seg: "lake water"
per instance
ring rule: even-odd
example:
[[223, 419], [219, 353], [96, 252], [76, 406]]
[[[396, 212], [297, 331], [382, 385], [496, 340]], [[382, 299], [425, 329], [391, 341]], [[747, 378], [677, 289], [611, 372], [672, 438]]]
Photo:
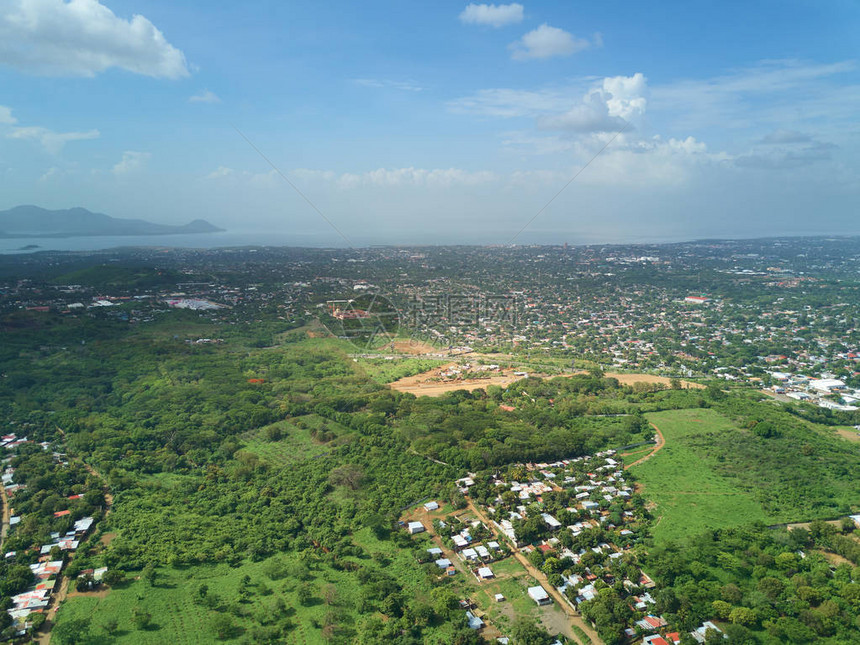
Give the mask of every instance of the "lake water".
[[[189, 248], [207, 249], [229, 247], [256, 246], [273, 246], [341, 248], [348, 246], [343, 238], [334, 233], [257, 232], [241, 233], [225, 231], [217, 233], [146, 236], [106, 236], [55, 238], [28, 238], [0, 239], [0, 254], [33, 253], [43, 251], [58, 251], [85, 252], [127, 247]], [[595, 244], [649, 244], [686, 241], [692, 238], [688, 237], [625, 235], [609, 236], [588, 236], [549, 232], [536, 232], [523, 235], [518, 244], [546, 244], [557, 245], [566, 241], [572, 245]], [[453, 240], [443, 239], [433, 240], [426, 236], [409, 236], [413, 239], [385, 239], [352, 235], [351, 240], [355, 247], [378, 245], [395, 245], [414, 246], [438, 244], [454, 244], [471, 245], [504, 244], [505, 240], [488, 240], [476, 235]], [[34, 249], [21, 249], [29, 245], [37, 245]]]
[[[227, 231], [218, 233], [142, 236], [104, 236], [57, 238], [26, 238], [0, 239], [0, 254], [29, 253], [44, 251], [92, 251], [124, 247], [198, 248], [202, 249], [244, 246], [299, 246], [322, 247], [345, 247], [344, 241], [336, 235], [258, 232], [238, 234]], [[22, 247], [35, 244], [38, 248], [22, 250]]]

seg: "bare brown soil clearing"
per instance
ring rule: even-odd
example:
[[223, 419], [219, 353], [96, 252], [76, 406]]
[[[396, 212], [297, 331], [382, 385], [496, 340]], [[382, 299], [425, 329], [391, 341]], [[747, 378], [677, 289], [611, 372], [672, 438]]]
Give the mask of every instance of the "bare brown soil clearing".
[[[502, 372], [490, 372], [486, 378], [438, 381], [434, 380], [440, 373], [457, 366], [456, 362], [443, 367], [400, 379], [389, 384], [392, 389], [403, 392], [407, 392], [420, 396], [438, 397], [450, 392], [461, 390], [471, 391], [493, 385], [505, 387], [524, 377], [514, 375], [512, 370], [506, 370]], [[656, 384], [671, 387], [671, 380], [667, 377], [645, 374], [631, 374], [608, 372], [604, 376], [617, 379], [621, 385], [632, 385], [636, 383]], [[704, 389], [703, 385], [687, 381], [680, 381], [683, 388]], [[575, 372], [558, 375], [564, 377], [568, 377], [585, 374], [587, 372]], [[533, 374], [545, 378], [553, 378], [549, 375]]]
[[854, 429], [843, 428], [839, 428], [837, 431], [838, 435], [844, 439], [854, 442], [860, 442], [860, 432]]
[[[646, 374], [636, 373], [635, 374], [607, 372], [604, 376], [617, 379], [623, 385], [632, 385], [636, 383], [659, 384], [667, 387], [671, 387], [672, 379], [662, 376]], [[685, 380], [680, 380], [681, 386], [685, 389], [705, 389], [705, 385]]]
[[391, 351], [404, 354], [421, 355], [425, 354], [440, 353], [445, 351], [425, 342], [411, 339], [409, 340], [396, 340], [380, 348], [380, 351]]
[[834, 553], [824, 550], [817, 549], [816, 551], [825, 557], [828, 561], [828, 562], [834, 566], [838, 566], [844, 564], [850, 567], [854, 566], [852, 562], [844, 557]]

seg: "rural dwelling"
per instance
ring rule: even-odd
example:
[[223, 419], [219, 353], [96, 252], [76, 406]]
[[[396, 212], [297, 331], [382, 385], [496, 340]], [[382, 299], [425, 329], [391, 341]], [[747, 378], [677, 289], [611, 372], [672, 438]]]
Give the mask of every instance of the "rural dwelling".
[[818, 379], [809, 381], [809, 387], [812, 389], [824, 394], [828, 394], [834, 390], [845, 388], [845, 384], [843, 381], [836, 379]]
[[489, 567], [482, 567], [478, 569], [478, 578], [485, 580], [494, 578], [494, 575], [492, 571]]
[[424, 509], [428, 512], [430, 512], [435, 511], [439, 509], [439, 505], [436, 501], [431, 501], [424, 504]]
[[407, 529], [410, 534], [415, 534], [423, 532], [426, 530], [424, 526], [421, 522], [418, 521], [408, 522]]
[[662, 636], [658, 635], [652, 635], [650, 636], [646, 636], [643, 640], [643, 645], [670, 645]]
[[551, 515], [547, 513], [542, 513], [541, 516], [543, 520], [551, 530], [555, 530], [559, 529], [562, 525], [556, 518]]
[[474, 561], [478, 560], [478, 555], [476, 550], [472, 548], [468, 548], [463, 550], [461, 554], [462, 558], [469, 561]]
[[497, 593], [494, 597], [496, 602], [502, 602], [506, 600], [505, 596], [501, 593]]
[[[692, 632], [691, 635], [698, 643], [705, 643], [708, 630], [713, 630], [722, 635], [722, 631], [715, 624], [710, 621], [705, 621], [702, 625]], [[724, 634], [722, 638], [727, 638]]]
[[636, 625], [643, 629], [645, 631], [655, 631], [659, 628], [668, 625], [664, 618], [651, 615], [646, 615], [643, 619], [636, 621]]
[[476, 616], [470, 611], [466, 611], [466, 615], [468, 622], [470, 628], [474, 630], [480, 630], [484, 625], [482, 619]]
[[547, 592], [542, 586], [529, 587], [527, 591], [528, 595], [539, 605], [544, 605], [551, 604], [552, 601]]

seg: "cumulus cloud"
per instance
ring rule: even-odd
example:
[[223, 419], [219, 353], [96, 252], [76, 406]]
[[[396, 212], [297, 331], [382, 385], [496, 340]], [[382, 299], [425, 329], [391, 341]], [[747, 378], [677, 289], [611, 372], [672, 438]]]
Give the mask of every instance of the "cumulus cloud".
[[576, 37], [562, 29], [550, 26], [545, 23], [539, 27], [527, 33], [519, 40], [511, 44], [509, 48], [512, 52], [512, 58], [516, 60], [522, 60], [545, 59], [557, 56], [567, 56], [588, 48], [591, 44], [588, 40]]
[[112, 171], [115, 175], [120, 176], [127, 175], [137, 171], [143, 168], [151, 155], [149, 152], [125, 151], [122, 156], [121, 160], [113, 166]]
[[168, 42], [162, 33], [147, 19], [141, 15], [135, 15], [129, 20], [121, 19], [97, 0], [8, 0], [0, 4], [0, 62], [24, 72], [45, 75], [93, 76], [113, 67], [152, 77], [174, 79], [189, 76], [189, 70], [183, 53]]
[[4, 106], [0, 105], [0, 124], [13, 124], [17, 123], [17, 119], [12, 116], [11, 108]]
[[221, 99], [214, 93], [207, 89], [202, 92], [192, 96], [188, 98], [189, 102], [196, 103], [220, 103]]
[[620, 130], [628, 120], [645, 113], [647, 102], [645, 96], [647, 89], [647, 80], [641, 72], [629, 77], [621, 76], [604, 78], [600, 85], [588, 91], [582, 99], [566, 112], [559, 114], [542, 117], [538, 120], [539, 127], [545, 129], [571, 130], [577, 132], [602, 132]]
[[94, 139], [100, 136], [99, 130], [94, 129], [84, 132], [64, 132], [66, 133], [55, 132], [47, 128], [39, 126], [27, 126], [23, 127], [14, 127], [6, 136], [11, 139], [34, 140], [41, 144], [50, 154], [59, 154], [67, 143], [73, 141]]
[[523, 13], [524, 9], [523, 5], [516, 3], [499, 5], [491, 4], [480, 4], [470, 3], [459, 16], [460, 21], [466, 24], [472, 24], [485, 25], [498, 28], [506, 25], [520, 23], [523, 19]]

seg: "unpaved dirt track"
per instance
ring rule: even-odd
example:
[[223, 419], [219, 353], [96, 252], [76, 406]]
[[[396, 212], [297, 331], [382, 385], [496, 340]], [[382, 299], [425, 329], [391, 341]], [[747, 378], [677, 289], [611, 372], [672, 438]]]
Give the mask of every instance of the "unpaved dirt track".
[[[595, 645], [603, 645], [603, 642], [592, 627], [571, 607], [558, 590], [549, 583], [545, 574], [534, 567], [519, 550], [515, 548], [513, 555], [532, 577], [536, 579], [553, 598], [559, 607], [564, 611], [571, 623], [582, 629]], [[500, 540], [507, 541], [505, 537], [474, 503], [471, 499], [467, 499], [468, 507], [483, 523], [495, 533]], [[578, 641], [570, 629], [568, 636]]]
[[665, 444], [665, 440], [659, 428], [655, 424], [651, 423], [652, 428], [655, 430], [657, 437], [657, 442], [653, 450], [648, 454], [624, 467], [625, 470], [645, 462], [655, 455], [658, 451], [662, 449]]

